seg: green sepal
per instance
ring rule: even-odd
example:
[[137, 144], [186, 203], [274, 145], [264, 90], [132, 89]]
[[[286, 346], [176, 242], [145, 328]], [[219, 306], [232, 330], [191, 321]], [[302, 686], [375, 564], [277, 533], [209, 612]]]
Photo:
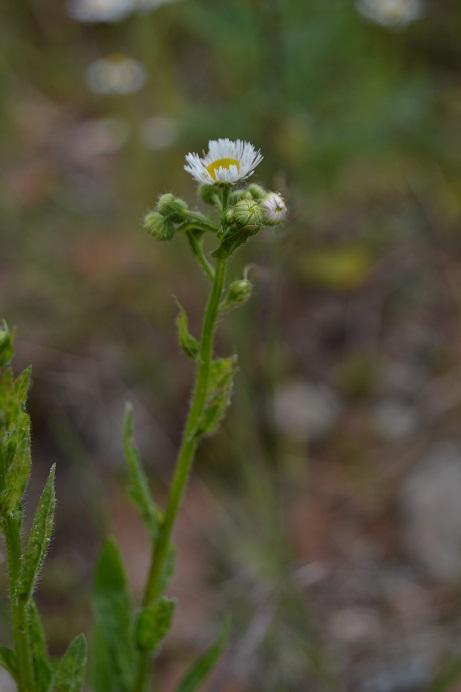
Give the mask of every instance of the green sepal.
[[53, 692], [80, 692], [83, 686], [86, 668], [87, 658], [87, 643], [84, 634], [80, 634], [72, 640], [63, 656], [55, 667], [55, 671], [53, 688]]
[[49, 690], [52, 678], [52, 667], [49, 658], [46, 641], [46, 638], [39, 612], [33, 600], [31, 600], [28, 609], [28, 619], [29, 635], [35, 681], [37, 690], [42, 690], [46, 692]]
[[242, 228], [237, 226], [232, 226], [227, 232], [223, 238], [219, 246], [212, 252], [212, 256], [219, 259], [223, 259], [228, 257], [231, 255], [253, 235], [259, 230], [257, 229]]
[[142, 519], [152, 536], [156, 535], [159, 524], [162, 519], [162, 515], [160, 511], [154, 503], [145, 473], [143, 469], [139, 453], [134, 440], [134, 432], [133, 409], [131, 403], [126, 403], [123, 425], [123, 443], [125, 460], [128, 468], [130, 482], [129, 491], [129, 495], [139, 511]]
[[136, 640], [138, 648], [143, 651], [153, 652], [158, 649], [161, 642], [168, 632], [171, 626], [176, 606], [176, 601], [163, 596], [160, 600], [149, 606], [142, 608], [138, 615], [136, 626]]
[[190, 334], [188, 327], [188, 318], [186, 313], [179, 300], [175, 298], [176, 303], [179, 311], [176, 320], [176, 324], [178, 332], [179, 344], [186, 355], [193, 359], [197, 357], [199, 350], [199, 343], [197, 339]]
[[199, 422], [197, 434], [202, 435], [211, 435], [217, 430], [224, 417], [226, 410], [230, 403], [232, 394], [234, 377], [237, 369], [237, 355], [214, 360], [212, 364], [209, 384], [207, 401], [205, 405], [204, 410]]
[[136, 653], [134, 643], [133, 607], [121, 556], [117, 544], [109, 538], [103, 546], [96, 564], [92, 598], [95, 623], [95, 631], [92, 649], [91, 670], [93, 692], [130, 692], [133, 688], [133, 672], [135, 668]]
[[17, 671], [17, 660], [15, 651], [7, 647], [0, 646], [0, 666], [6, 669], [13, 679], [16, 679]]
[[49, 477], [41, 495], [22, 559], [16, 589], [16, 596], [23, 600], [29, 600], [31, 596], [44, 561], [50, 542], [53, 528], [55, 507], [56, 503], [54, 483], [55, 477], [55, 464], [50, 469]]
[[176, 692], [195, 692], [211, 672], [217, 663], [220, 656], [227, 643], [230, 632], [230, 621], [226, 620], [217, 639], [200, 657], [197, 661], [190, 669], [183, 678], [176, 689]]

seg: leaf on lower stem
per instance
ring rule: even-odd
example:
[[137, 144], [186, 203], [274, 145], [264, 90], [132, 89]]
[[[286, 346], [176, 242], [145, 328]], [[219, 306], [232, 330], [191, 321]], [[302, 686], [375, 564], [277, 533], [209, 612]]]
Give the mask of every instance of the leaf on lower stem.
[[128, 590], [127, 580], [120, 552], [115, 542], [109, 538], [103, 546], [96, 565], [92, 599], [95, 623], [92, 646], [91, 675], [92, 688], [94, 692], [127, 692], [133, 690], [133, 674], [136, 655], [134, 644], [134, 629], [132, 600]]
[[87, 655], [87, 645], [85, 636], [81, 634], [76, 637], [72, 641], [61, 659], [58, 663], [55, 670], [54, 684], [53, 688], [54, 692], [80, 692], [83, 685], [86, 667]]
[[48, 549], [52, 534], [56, 501], [54, 485], [55, 473], [55, 464], [51, 468], [47, 482], [41, 495], [22, 559], [16, 590], [16, 595], [20, 598], [27, 601], [31, 597]]
[[217, 639], [202, 655], [186, 674], [183, 678], [175, 692], [195, 692], [214, 668], [226, 645], [230, 634], [230, 623], [228, 619], [224, 624]]
[[211, 435], [217, 430], [225, 415], [226, 410], [230, 403], [232, 394], [234, 377], [237, 370], [237, 355], [215, 360], [212, 364], [207, 401], [199, 423], [197, 434], [202, 435]]
[[189, 332], [188, 325], [188, 317], [181, 303], [175, 298], [176, 303], [179, 311], [176, 320], [176, 326], [177, 326], [179, 342], [182, 349], [187, 356], [193, 359], [197, 357], [199, 350], [199, 341]]
[[154, 503], [148, 483], [134, 439], [134, 433], [133, 410], [131, 404], [127, 403], [125, 408], [125, 412], [123, 426], [123, 442], [125, 459], [127, 464], [130, 480], [130, 484], [129, 493], [132, 500], [137, 507], [145, 524], [152, 536], [155, 536], [158, 530], [158, 526], [162, 519], [162, 515], [160, 511]]
[[39, 612], [33, 600], [29, 603], [28, 612], [28, 620], [30, 644], [31, 650], [35, 681], [37, 690], [48, 690], [51, 682], [52, 674], [52, 667], [49, 658], [46, 642], [46, 638]]
[[17, 661], [15, 652], [11, 648], [0, 646], [0, 666], [7, 670], [10, 675], [15, 679], [17, 672]]
[[159, 601], [149, 606], [142, 608], [138, 615], [136, 627], [136, 639], [138, 648], [144, 651], [153, 652], [157, 650], [161, 642], [168, 632], [171, 626], [176, 606], [176, 601], [163, 596]]

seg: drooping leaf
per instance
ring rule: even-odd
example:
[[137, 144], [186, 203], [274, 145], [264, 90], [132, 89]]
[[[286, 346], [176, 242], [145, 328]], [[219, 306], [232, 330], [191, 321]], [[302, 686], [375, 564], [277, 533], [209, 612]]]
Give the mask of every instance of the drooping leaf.
[[81, 634], [73, 639], [63, 656], [55, 668], [54, 685], [54, 692], [80, 692], [83, 685], [86, 667], [87, 655], [87, 645], [85, 636]]
[[228, 640], [230, 629], [229, 621], [226, 621], [217, 639], [202, 655], [186, 674], [183, 678], [175, 692], [195, 692], [200, 686], [211, 672], [215, 666]]
[[202, 434], [210, 435], [216, 431], [224, 417], [227, 407], [229, 406], [232, 394], [234, 376], [236, 372], [237, 355], [213, 361], [208, 392], [208, 397], [202, 417], [199, 424], [198, 434]]
[[15, 652], [11, 649], [7, 647], [0, 646], [0, 666], [7, 670], [11, 676], [15, 679], [17, 672], [17, 661]]
[[39, 612], [33, 600], [31, 601], [28, 608], [28, 617], [29, 635], [32, 657], [35, 681], [37, 690], [42, 690], [46, 692], [50, 686], [52, 675], [52, 667], [49, 658], [46, 642], [46, 638]]
[[136, 639], [138, 647], [142, 650], [147, 651], [155, 651], [159, 646], [161, 642], [168, 632], [171, 626], [176, 604], [174, 600], [164, 597], [162, 597], [159, 601], [150, 606], [142, 608], [138, 616], [136, 628]]
[[[134, 644], [134, 626], [132, 612], [132, 604], [121, 556], [118, 548], [114, 541], [109, 539], [104, 544], [97, 562], [93, 590], [93, 607], [96, 627], [94, 636], [97, 642], [98, 657], [93, 653], [91, 664], [91, 673], [94, 692], [127, 692], [132, 690], [133, 683], [132, 677], [136, 655]], [[110, 687], [100, 687], [101, 681], [110, 681]]]
[[55, 474], [55, 464], [51, 468], [47, 482], [41, 495], [31, 529], [29, 534], [20, 569], [16, 590], [18, 596], [27, 601], [31, 596], [45, 558], [51, 538], [53, 527], [56, 500], [54, 484]]
[[153, 500], [137, 449], [134, 440], [133, 417], [133, 410], [131, 404], [126, 403], [123, 427], [123, 436], [124, 454], [128, 469], [130, 481], [130, 485], [129, 492], [132, 500], [139, 510], [142, 518], [146, 526], [153, 536], [158, 531], [158, 525], [162, 518], [160, 510], [156, 506]]
[[179, 301], [175, 299], [179, 311], [176, 320], [176, 326], [177, 326], [179, 342], [182, 349], [186, 355], [193, 359], [197, 357], [199, 350], [199, 342], [189, 331], [187, 314]]

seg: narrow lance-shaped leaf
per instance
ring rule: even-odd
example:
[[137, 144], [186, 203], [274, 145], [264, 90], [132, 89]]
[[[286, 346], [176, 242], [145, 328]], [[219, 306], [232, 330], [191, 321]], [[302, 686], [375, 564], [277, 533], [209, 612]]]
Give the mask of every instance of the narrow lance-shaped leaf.
[[149, 531], [154, 535], [156, 534], [161, 517], [161, 513], [154, 503], [136, 446], [134, 440], [133, 411], [131, 404], [126, 403], [123, 427], [123, 436], [124, 454], [128, 469], [130, 480], [130, 484], [129, 493], [134, 503], [139, 510], [142, 518]]
[[31, 596], [45, 558], [52, 534], [56, 501], [54, 485], [55, 473], [55, 464], [51, 468], [47, 482], [41, 495], [22, 559], [16, 592], [19, 598], [28, 600]]
[[199, 341], [189, 332], [187, 315], [181, 303], [175, 298], [176, 303], [179, 311], [176, 320], [176, 326], [177, 326], [179, 342], [182, 349], [186, 355], [193, 359], [197, 357], [199, 350]]
[[28, 616], [29, 636], [35, 680], [37, 690], [48, 690], [51, 682], [52, 672], [52, 667], [49, 658], [46, 642], [46, 638], [39, 612], [33, 600], [31, 600], [28, 609]]
[[183, 678], [175, 692], [195, 692], [209, 675], [215, 666], [227, 643], [230, 630], [230, 622], [226, 621], [215, 643], [208, 648], [186, 674]]
[[168, 632], [171, 626], [176, 605], [175, 601], [166, 597], [162, 597], [159, 601], [150, 606], [141, 609], [138, 618], [136, 628], [136, 639], [138, 647], [142, 650], [147, 651], [155, 651], [159, 646], [161, 642]]
[[15, 652], [11, 649], [7, 647], [0, 646], [0, 666], [7, 670], [11, 676], [15, 679], [17, 672], [17, 661]]
[[84, 635], [81, 634], [73, 639], [63, 656], [55, 668], [54, 686], [54, 692], [80, 692], [83, 685], [85, 673], [87, 657], [87, 643]]
[[216, 431], [224, 417], [226, 410], [230, 403], [233, 386], [233, 381], [237, 368], [236, 364], [237, 360], [237, 356], [213, 360], [210, 380], [208, 397], [202, 417], [199, 424], [198, 434], [203, 434], [210, 435]]
[[[113, 540], [107, 540], [103, 546], [96, 566], [93, 593], [93, 604], [95, 619], [95, 637], [99, 656], [92, 655], [91, 672], [94, 692], [106, 692], [108, 688], [113, 692], [127, 692], [132, 690], [132, 677], [136, 653], [134, 645], [134, 627], [132, 613], [132, 604], [128, 589], [126, 577], [119, 549]], [[99, 685], [104, 681], [110, 681], [110, 687], [105, 689]]]

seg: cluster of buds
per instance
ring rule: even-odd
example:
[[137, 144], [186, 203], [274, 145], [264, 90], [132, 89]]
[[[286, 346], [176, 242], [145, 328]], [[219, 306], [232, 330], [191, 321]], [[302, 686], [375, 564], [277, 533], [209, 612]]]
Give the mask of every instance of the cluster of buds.
[[[197, 211], [190, 210], [186, 202], [172, 194], [164, 194], [158, 200], [155, 208], [145, 216], [144, 226], [158, 240], [170, 240], [177, 231], [183, 231], [188, 238], [191, 248], [208, 277], [212, 279], [214, 275], [214, 268], [208, 261], [202, 245], [204, 233], [211, 232], [218, 243], [211, 255], [217, 259], [225, 259], [231, 256], [236, 250], [265, 226], [275, 226], [283, 222], [287, 213], [285, 201], [279, 193], [268, 191], [258, 184], [246, 182], [262, 159], [260, 152], [247, 142], [224, 140], [210, 141], [208, 153], [201, 157], [197, 154], [187, 154], [185, 168], [199, 183], [199, 195], [202, 201], [215, 207], [220, 217], [215, 221]], [[244, 276], [230, 284], [220, 305], [222, 311], [244, 304], [252, 294], [252, 286], [245, 272]]]

